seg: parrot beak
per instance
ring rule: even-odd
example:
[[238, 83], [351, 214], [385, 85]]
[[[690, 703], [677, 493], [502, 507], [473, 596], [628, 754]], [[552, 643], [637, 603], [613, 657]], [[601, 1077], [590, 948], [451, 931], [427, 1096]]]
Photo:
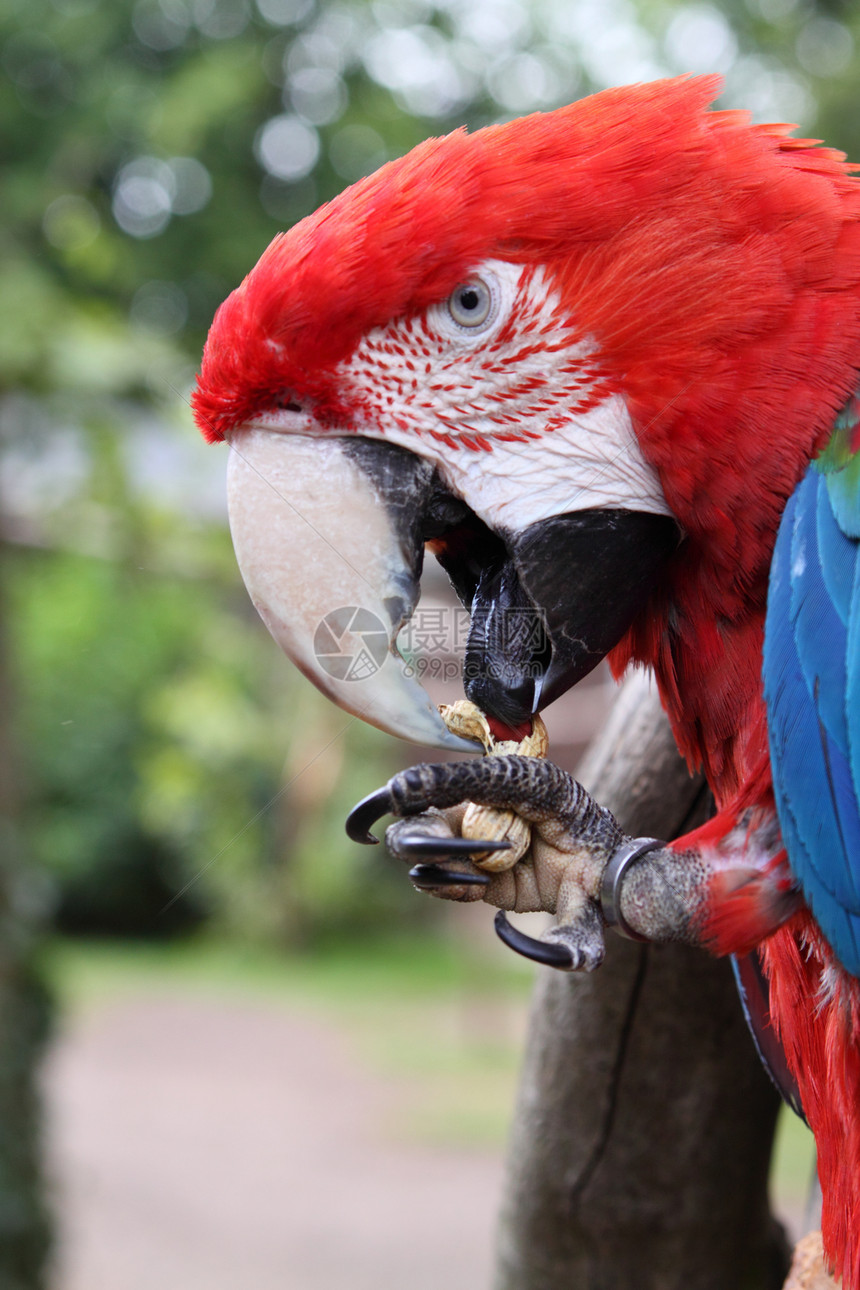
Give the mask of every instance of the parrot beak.
[[252, 601], [275, 640], [303, 673], [338, 706], [385, 731], [418, 744], [451, 751], [476, 752], [479, 747], [450, 733], [424, 690], [409, 673], [396, 648], [396, 637], [417, 604], [424, 546], [419, 526], [434, 470], [425, 462], [397, 446], [348, 437], [278, 433], [266, 428], [243, 427], [232, 435], [228, 479], [229, 518], [237, 559]]
[[[476, 704], [515, 727], [553, 702], [588, 673], [612, 650], [644, 607], [682, 537], [677, 521], [668, 515], [622, 509], [594, 508], [554, 516], [507, 537], [508, 559], [476, 589], [466, 661], [467, 693]], [[504, 620], [516, 608], [513, 631]]]
[[452, 751], [475, 752], [478, 745], [452, 735], [396, 648], [398, 634], [417, 606], [425, 542], [433, 550], [472, 617], [464, 665], [464, 692], [511, 737], [530, 727], [531, 718], [588, 673], [620, 639], [646, 602], [682, 535], [669, 516], [618, 509], [591, 509], [550, 517], [517, 532], [496, 533], [445, 488], [432, 463], [394, 444], [348, 435], [282, 432], [267, 426], [244, 426], [232, 434], [228, 481], [230, 524], [239, 567], [256, 609], [287, 656], [334, 704], [381, 729], [416, 744]]
[[617, 509], [594, 508], [558, 515], [535, 523], [518, 532], [495, 535], [472, 516], [469, 526], [445, 534], [430, 544], [472, 617], [464, 664], [464, 686], [467, 696], [513, 736], [530, 727], [532, 714], [542, 710], [593, 669], [619, 641], [645, 605], [682, 536], [676, 521], [668, 515]]

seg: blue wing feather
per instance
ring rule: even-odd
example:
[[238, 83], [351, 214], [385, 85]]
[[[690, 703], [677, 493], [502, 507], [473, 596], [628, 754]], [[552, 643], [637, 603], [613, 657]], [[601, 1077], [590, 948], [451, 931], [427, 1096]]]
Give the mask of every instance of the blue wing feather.
[[[807, 671], [799, 648], [797, 626], [805, 599], [796, 594], [798, 581], [809, 577], [809, 564], [803, 565], [796, 536], [802, 519], [803, 502], [810, 499], [799, 490], [789, 505], [787, 517], [791, 540], [778, 544], [772, 578], [770, 604], [779, 609], [783, 598], [788, 601], [788, 612], [770, 613], [765, 654], [766, 697], [769, 705], [769, 729], [773, 759], [778, 748], [778, 764], [773, 778], [781, 824], [793, 870], [807, 888], [811, 885], [834, 898], [837, 903], [854, 902], [855, 892], [849, 871], [822, 863], [822, 858], [846, 852], [839, 811], [833, 809], [833, 795], [828, 765], [832, 748], [823, 742], [821, 716], [815, 701], [822, 687], [816, 684], [816, 673]], [[823, 660], [813, 657], [813, 664]]]
[[772, 768], [777, 809], [790, 864], [820, 925], [843, 966], [860, 976], [860, 628], [860, 458], [845, 448], [855, 421], [843, 418], [822, 461], [813, 464], [789, 501], [781, 524], [771, 568], [764, 653], [764, 676]]
[[[848, 733], [847, 765], [855, 801], [860, 801], [860, 553], [855, 560], [851, 607], [848, 624], [846, 655], [846, 680], [845, 703]], [[860, 539], [855, 545], [860, 551]]]
[[[816, 534], [825, 588], [842, 623], [847, 628], [850, 614], [856, 557], [856, 550], [843, 529], [837, 523], [830, 500], [829, 490], [817, 490], [818, 504], [816, 518], [817, 530]], [[853, 549], [855, 558], [851, 559], [847, 547]]]
[[[802, 673], [811, 694], [818, 678], [827, 673], [829, 683], [820, 687], [816, 706], [820, 709], [827, 731], [838, 741], [843, 752], [847, 752], [847, 733], [845, 713], [846, 626], [832, 599], [824, 576], [823, 555], [818, 538], [817, 516], [821, 494], [826, 497], [826, 489], [817, 489], [821, 476], [813, 469], [798, 486], [791, 546], [790, 615]], [[854, 543], [842, 535], [842, 541], [832, 553], [834, 565], [844, 569], [853, 563]], [[813, 569], [805, 568], [808, 561], [813, 563]]]

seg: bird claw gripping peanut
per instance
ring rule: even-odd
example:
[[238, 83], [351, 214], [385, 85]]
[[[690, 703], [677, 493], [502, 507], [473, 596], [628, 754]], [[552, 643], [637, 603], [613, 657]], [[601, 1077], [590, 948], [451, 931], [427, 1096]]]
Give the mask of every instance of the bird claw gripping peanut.
[[[350, 838], [366, 844], [378, 841], [369, 828], [388, 812], [399, 818], [386, 830], [386, 843], [394, 857], [414, 865], [408, 873], [415, 887], [446, 899], [465, 901], [483, 900], [498, 907], [494, 927], [501, 940], [511, 949], [539, 963], [566, 971], [592, 970], [604, 959], [604, 928], [608, 926], [630, 939], [697, 939], [696, 907], [702, 901], [686, 860], [655, 839], [625, 837], [611, 813], [598, 805], [581, 785], [547, 759], [548, 741], [544, 723], [537, 717], [528, 735], [520, 741], [495, 740], [485, 715], [472, 702], [463, 701], [442, 710], [443, 719], [453, 732], [482, 744], [486, 756], [464, 762], [418, 765], [403, 771], [352, 809], [346, 825]], [[554, 911], [557, 921], [540, 939], [529, 936], [509, 923], [506, 912]], [[625, 908], [622, 881], [636, 866], [635, 878]]]

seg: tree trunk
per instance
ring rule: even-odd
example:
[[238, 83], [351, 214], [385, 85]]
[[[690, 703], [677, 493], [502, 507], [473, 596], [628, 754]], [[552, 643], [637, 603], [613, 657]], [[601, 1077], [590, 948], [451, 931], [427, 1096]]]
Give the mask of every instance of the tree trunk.
[[43, 1201], [39, 1133], [40, 1111], [35, 1072], [45, 1039], [48, 1011], [46, 995], [33, 967], [34, 944], [39, 921], [39, 900], [34, 898], [32, 873], [27, 869], [19, 819], [20, 796], [11, 699], [11, 685], [2, 618], [0, 613], [0, 1287], [4, 1290], [37, 1290], [44, 1285], [44, 1269], [49, 1243], [49, 1225]]
[[[767, 1175], [779, 1100], [759, 1062], [744, 1022], [729, 964], [687, 947], [636, 944], [610, 935], [605, 965], [589, 976], [540, 969], [509, 1156], [498, 1244], [496, 1290], [778, 1290], [790, 1261], [783, 1231], [768, 1212]], [[630, 834], [672, 838], [707, 819], [711, 800], [702, 779], [688, 776], [658, 702], [639, 675], [622, 690], [607, 726], [580, 768], [580, 779]]]

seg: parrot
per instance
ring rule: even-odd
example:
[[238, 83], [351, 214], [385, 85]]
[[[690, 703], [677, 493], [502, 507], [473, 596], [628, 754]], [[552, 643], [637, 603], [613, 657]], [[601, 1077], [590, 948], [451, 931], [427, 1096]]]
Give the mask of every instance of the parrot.
[[[736, 110], [716, 110], [720, 77], [688, 76], [604, 90], [560, 109], [428, 140], [364, 178], [273, 241], [213, 319], [192, 401], [204, 437], [229, 443], [228, 498], [236, 554], [252, 599], [275, 639], [309, 679], [344, 710], [411, 742], [465, 754], [476, 746], [447, 728], [396, 643], [418, 602], [425, 550], [434, 553], [471, 616], [463, 687], [500, 739], [522, 738], [536, 715], [607, 657], [617, 677], [633, 664], [652, 670], [681, 755], [706, 774], [716, 812], [699, 830], [670, 842], [626, 837], [606, 810], [552, 762], [524, 757], [476, 757], [408, 768], [355, 808], [348, 831], [361, 841], [384, 812], [397, 817], [386, 838], [420, 889], [498, 906], [498, 933], [516, 949], [568, 971], [600, 963], [605, 926], [637, 939], [686, 940], [719, 954], [754, 955], [783, 1059], [817, 1143], [825, 1255], [848, 1290], [860, 1290], [860, 226], [860, 181], [842, 153]], [[531, 856], [491, 875], [472, 861], [478, 844], [458, 834], [464, 801], [512, 807], [533, 825]], [[559, 924], [538, 940], [516, 931], [503, 911], [555, 912]], [[374, 663], [355, 675], [337, 653], [350, 631]]]

